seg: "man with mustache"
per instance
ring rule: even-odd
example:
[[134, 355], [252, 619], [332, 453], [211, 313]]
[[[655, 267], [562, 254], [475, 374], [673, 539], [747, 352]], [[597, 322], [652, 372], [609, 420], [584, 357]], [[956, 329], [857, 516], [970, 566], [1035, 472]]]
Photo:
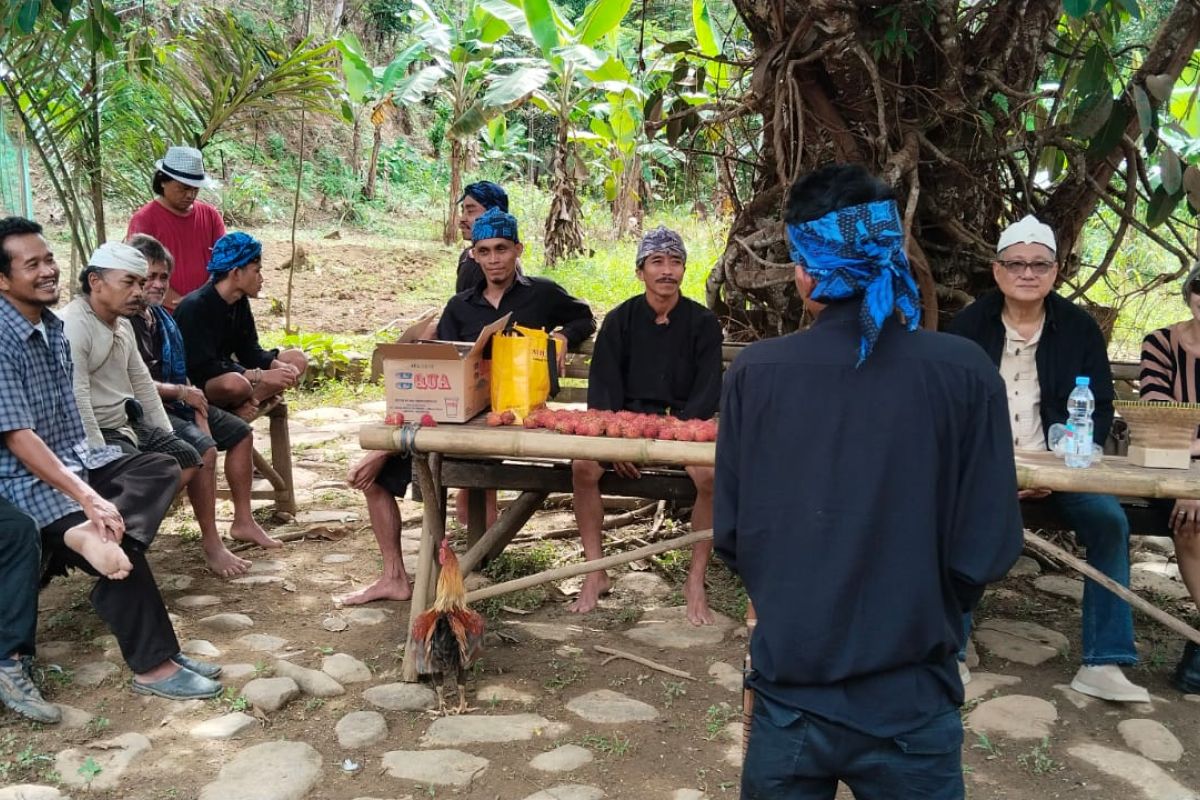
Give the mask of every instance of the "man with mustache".
[[[679, 234], [661, 226], [645, 234], [637, 252], [636, 273], [646, 292], [622, 303], [606, 316], [596, 340], [588, 380], [588, 408], [597, 410], [668, 414], [684, 419], [710, 419], [717, 411], [721, 387], [723, 333], [715, 315], [702, 305], [683, 296], [680, 287], [686, 268], [687, 251]], [[574, 510], [587, 560], [601, 559], [603, 510], [599, 485], [604, 468], [598, 461], [580, 460], [573, 462]], [[695, 543], [684, 592], [689, 622], [697, 626], [715, 622], [707, 603], [704, 578], [712, 550], [712, 541]], [[687, 466], [698, 493], [691, 517], [694, 531], [712, 528], [713, 468]], [[580, 613], [591, 611], [610, 587], [606, 572], [589, 573], [571, 610]], [[632, 463], [617, 462], [611, 466], [622, 477], [636, 479], [641, 473]]]

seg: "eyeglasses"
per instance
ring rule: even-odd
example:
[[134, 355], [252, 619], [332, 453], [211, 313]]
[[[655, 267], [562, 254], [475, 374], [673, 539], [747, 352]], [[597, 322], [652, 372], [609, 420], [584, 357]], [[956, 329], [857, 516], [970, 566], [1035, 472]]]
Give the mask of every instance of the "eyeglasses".
[[1043, 260], [1035, 261], [1005, 260], [998, 261], [1011, 275], [1018, 276], [1025, 274], [1026, 270], [1030, 270], [1036, 276], [1045, 276], [1056, 266], [1055, 262]]

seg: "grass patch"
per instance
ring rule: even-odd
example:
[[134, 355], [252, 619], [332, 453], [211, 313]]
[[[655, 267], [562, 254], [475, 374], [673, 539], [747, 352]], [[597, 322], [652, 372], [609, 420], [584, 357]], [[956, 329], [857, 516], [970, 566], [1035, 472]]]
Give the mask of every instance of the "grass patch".
[[633, 745], [629, 737], [623, 736], [618, 732], [607, 736], [592, 734], [584, 736], [580, 741], [581, 746], [601, 753], [611, 758], [616, 758], [624, 756], [633, 750]]
[[557, 551], [550, 542], [541, 542], [528, 547], [506, 549], [503, 553], [491, 561], [483, 570], [483, 574], [491, 580], [500, 583], [536, 574], [552, 568], [557, 563]]
[[58, 783], [61, 777], [53, 769], [54, 757], [51, 753], [36, 752], [33, 744], [24, 741], [25, 737], [19, 737], [13, 730], [0, 735], [0, 784], [21, 783]]

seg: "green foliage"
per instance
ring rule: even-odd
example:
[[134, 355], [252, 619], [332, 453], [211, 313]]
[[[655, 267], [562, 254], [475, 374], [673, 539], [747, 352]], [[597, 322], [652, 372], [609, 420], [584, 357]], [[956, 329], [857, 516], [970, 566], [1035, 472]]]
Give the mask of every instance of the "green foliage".
[[485, 567], [483, 573], [490, 579], [496, 582], [503, 582], [539, 573], [553, 567], [558, 558], [554, 546], [546, 541], [530, 547], [512, 548], [507, 549]]
[[54, 755], [37, 752], [32, 744], [25, 741], [27, 737], [19, 736], [17, 732], [10, 730], [0, 735], [0, 783], [6, 784], [15, 783], [24, 783], [57, 782], [59, 776], [53, 771]]

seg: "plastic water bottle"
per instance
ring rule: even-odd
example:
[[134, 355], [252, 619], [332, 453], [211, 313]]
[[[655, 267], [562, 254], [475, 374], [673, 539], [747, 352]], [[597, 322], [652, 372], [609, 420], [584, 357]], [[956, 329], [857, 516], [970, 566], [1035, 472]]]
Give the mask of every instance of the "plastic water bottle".
[[1086, 468], [1092, 463], [1094, 443], [1094, 424], [1092, 418], [1095, 406], [1094, 396], [1090, 388], [1090, 378], [1086, 376], [1078, 376], [1075, 382], [1075, 386], [1068, 399], [1068, 418], [1067, 425], [1069, 441], [1065, 455], [1065, 465], [1074, 468]]

